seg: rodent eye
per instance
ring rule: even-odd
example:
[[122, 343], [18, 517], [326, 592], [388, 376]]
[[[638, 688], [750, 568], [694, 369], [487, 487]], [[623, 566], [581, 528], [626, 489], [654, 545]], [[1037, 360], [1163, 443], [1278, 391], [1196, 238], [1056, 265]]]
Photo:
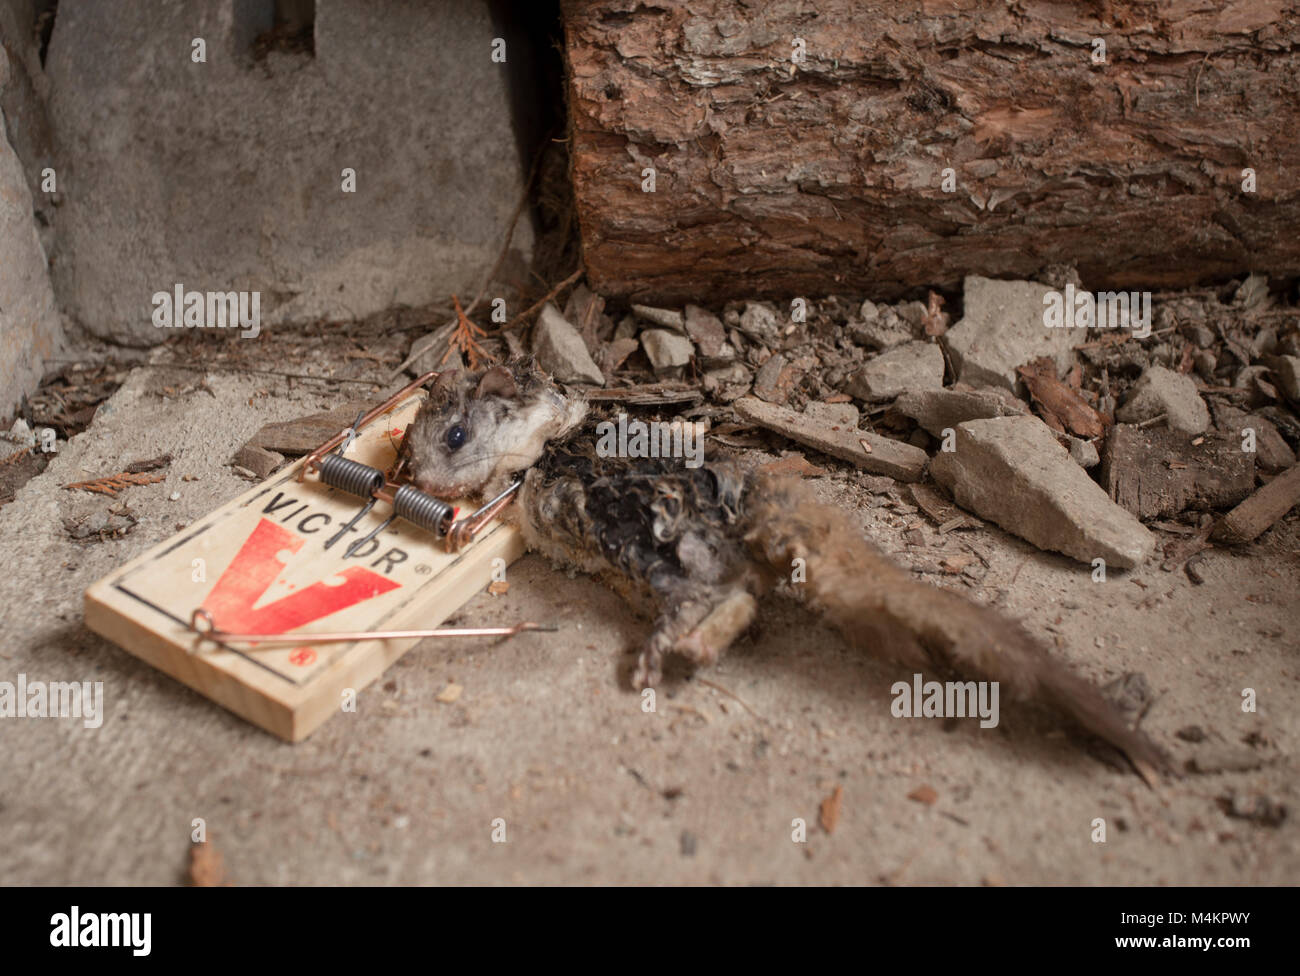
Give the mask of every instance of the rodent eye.
[[445, 440], [447, 447], [454, 452], [464, 445], [468, 438], [468, 433], [462, 425], [456, 424], [449, 428], [445, 435]]

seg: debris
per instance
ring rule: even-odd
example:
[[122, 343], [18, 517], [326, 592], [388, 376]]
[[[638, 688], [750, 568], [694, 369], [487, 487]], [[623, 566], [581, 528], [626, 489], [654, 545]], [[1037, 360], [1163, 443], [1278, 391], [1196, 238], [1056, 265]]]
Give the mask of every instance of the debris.
[[1008, 393], [990, 388], [978, 390], [935, 389], [904, 393], [895, 400], [892, 409], [898, 413], [914, 420], [929, 433], [937, 437], [942, 436], [944, 429], [954, 428], [961, 422], [1007, 416], [1028, 415], [1029, 410], [1023, 403]]
[[696, 404], [703, 400], [703, 394], [697, 389], [676, 384], [657, 383], [587, 391], [584, 397], [590, 402], [615, 402], [624, 403], [630, 406], [655, 407], [674, 405]]
[[258, 480], [263, 480], [270, 476], [285, 460], [285, 455], [251, 444], [245, 444], [234, 457], [232, 462], [235, 466], [245, 469]]
[[736, 357], [735, 351], [727, 341], [725, 328], [718, 318], [699, 306], [687, 305], [685, 309], [684, 324], [686, 332], [696, 345], [702, 364], [707, 367], [725, 365]]
[[1088, 564], [1100, 557], [1109, 565], [1127, 569], [1140, 564], [1154, 549], [1155, 538], [1135, 517], [1112, 501], [1069, 456], [1041, 421], [1032, 417], [1007, 417], [965, 422], [956, 428], [956, 451], [940, 451], [931, 462], [931, 473], [961, 506], [1044, 549], [1061, 552]]
[[789, 474], [804, 477], [821, 477], [828, 474], [827, 470], [817, 466], [808, 461], [804, 455], [798, 452], [790, 452], [785, 454], [779, 460], [760, 465], [758, 470], [764, 473], [782, 475]]
[[[925, 452], [910, 445], [872, 433], [855, 429], [834, 431], [817, 422], [814, 418], [750, 397], [743, 397], [732, 404], [741, 417], [812, 448], [850, 462], [871, 473], [888, 475], [902, 481], [919, 481], [928, 458]], [[863, 441], [870, 446], [869, 452], [862, 448]]]
[[844, 430], [857, 430], [861, 413], [851, 402], [810, 401], [804, 405], [804, 414], [815, 421], [832, 428], [838, 427]]
[[128, 509], [123, 507], [119, 509], [102, 510], [93, 512], [80, 518], [69, 518], [64, 520], [63, 527], [71, 538], [78, 541], [90, 539], [101, 542], [111, 538], [122, 538], [134, 528], [138, 521]]
[[780, 354], [774, 354], [768, 358], [755, 376], [753, 389], [754, 395], [772, 403], [783, 404], [787, 401], [795, 379], [795, 371], [788, 366], [786, 357]]
[[863, 302], [860, 311], [861, 321], [851, 320], [846, 324], [846, 331], [854, 342], [864, 347], [885, 351], [912, 341], [916, 338], [909, 324], [900, 317], [892, 307], [886, 306], [882, 309], [869, 300]]
[[693, 857], [697, 849], [697, 839], [695, 835], [687, 830], [683, 830], [680, 835], [679, 840], [679, 848], [683, 857]]
[[634, 315], [657, 326], [682, 334], [686, 333], [684, 315], [679, 311], [636, 304], [632, 304], [631, 309]]
[[959, 381], [973, 385], [993, 385], [1014, 391], [1017, 379], [1016, 370], [1020, 365], [1043, 356], [1050, 357], [1060, 373], [1069, 367], [1073, 347], [1086, 338], [1086, 329], [1046, 327], [1044, 298], [1052, 290], [1035, 282], [994, 280], [970, 275], [964, 281], [964, 317], [944, 334], [943, 340]]
[[1225, 773], [1255, 771], [1276, 761], [1277, 756], [1263, 755], [1253, 750], [1225, 746], [1200, 750], [1185, 762], [1184, 767], [1189, 774], [1210, 775]]
[[132, 474], [125, 472], [98, 479], [67, 484], [62, 487], [68, 490], [78, 490], [103, 494], [114, 497], [127, 487], [159, 483], [166, 480], [166, 475]]
[[1209, 428], [1209, 412], [1197, 389], [1195, 382], [1190, 377], [1159, 366], [1152, 366], [1146, 369], [1130, 391], [1127, 400], [1116, 412], [1116, 419], [1122, 422], [1136, 424], [1155, 419], [1163, 414], [1169, 428], [1191, 434], [1198, 434]]
[[944, 360], [940, 348], [932, 343], [916, 341], [906, 344], [878, 355], [849, 377], [844, 386], [846, 391], [864, 400], [888, 400], [910, 391], [943, 388]]
[[1255, 487], [1254, 455], [1241, 450], [1240, 442], [1212, 434], [1197, 439], [1201, 443], [1193, 444], [1187, 434], [1168, 428], [1140, 429], [1133, 425], [1119, 424], [1112, 427], [1104, 445], [1100, 482], [1112, 500], [1141, 519], [1168, 517], [1189, 509], [1201, 510], [1231, 507], [1245, 499]]
[[1077, 437], [1071, 437], [1068, 449], [1071, 456], [1083, 469], [1090, 469], [1100, 463], [1100, 458], [1097, 449], [1090, 440], [1084, 440]]
[[531, 348], [541, 366], [561, 383], [589, 384], [599, 386], [605, 384], [603, 375], [593, 360], [581, 336], [552, 303], [547, 303], [542, 309], [533, 331]]
[[649, 329], [642, 332], [640, 338], [641, 345], [655, 372], [660, 373], [681, 368], [688, 365], [694, 353], [694, 344], [684, 335], [664, 329]]
[[736, 326], [744, 335], [769, 348], [775, 346], [780, 340], [780, 329], [777, 314], [772, 306], [766, 303], [747, 302]]
[[1198, 743], [1206, 740], [1206, 735], [1203, 729], [1195, 724], [1181, 728], [1175, 732], [1175, 736], [1184, 741], [1191, 743]]
[[1215, 801], [1228, 817], [1250, 821], [1261, 826], [1278, 827], [1285, 821], [1288, 811], [1285, 805], [1261, 794], [1248, 799], [1229, 792]]
[[487, 592], [491, 595], [496, 596], [506, 594], [510, 588], [509, 582], [504, 580], [494, 580], [487, 586]]
[[172, 461], [172, 455], [169, 453], [158, 457], [133, 463], [128, 465], [124, 469], [125, 472], [131, 474], [138, 474], [158, 470], [169, 466]]
[[922, 785], [908, 794], [907, 798], [931, 807], [937, 802], [938, 796], [938, 792], [928, 785]]
[[463, 692], [463, 687], [451, 681], [434, 699], [439, 703], [450, 704], [456, 702]]
[[1281, 391], [1292, 401], [1300, 402], [1300, 357], [1294, 356], [1269, 356], [1264, 359], [1265, 364], [1269, 367]]
[[1108, 420], [1089, 404], [1077, 391], [1057, 377], [1055, 363], [1044, 357], [1018, 368], [1017, 373], [1024, 381], [1032, 399], [1039, 406], [1044, 420], [1052, 428], [1089, 440], [1101, 436], [1105, 431]]
[[822, 800], [820, 806], [820, 822], [823, 829], [829, 834], [833, 833], [839, 821], [842, 808], [843, 788], [837, 785], [829, 796]]
[[960, 528], [981, 528], [981, 522], [963, 512], [938, 492], [926, 485], [914, 484], [908, 487], [913, 499], [921, 510], [938, 526], [941, 534]]
[[600, 357], [604, 371], [611, 373], [617, 371], [631, 354], [637, 350], [640, 346], [638, 339], [634, 337], [617, 338], [602, 349]]
[[[317, 413], [288, 421], [265, 424], [245, 445], [287, 456], [307, 455], [323, 442], [355, 422], [358, 415], [368, 411], [375, 403], [370, 401], [352, 400], [328, 412]], [[256, 471], [256, 466], [237, 461], [235, 462]]]
[[1251, 541], [1264, 532], [1300, 501], [1300, 463], [1276, 477], [1234, 508], [1215, 526], [1212, 536], [1215, 540], [1231, 544]]

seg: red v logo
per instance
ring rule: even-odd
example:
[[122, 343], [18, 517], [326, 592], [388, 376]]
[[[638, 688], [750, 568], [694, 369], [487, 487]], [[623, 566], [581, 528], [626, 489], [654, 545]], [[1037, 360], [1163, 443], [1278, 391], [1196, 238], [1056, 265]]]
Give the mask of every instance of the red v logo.
[[318, 582], [257, 609], [253, 607], [286, 565], [276, 556], [282, 551], [298, 552], [305, 541], [288, 530], [262, 518], [204, 602], [217, 628], [235, 632], [281, 634], [400, 587], [399, 583], [362, 567], [350, 567], [340, 573], [345, 582], [333, 586]]

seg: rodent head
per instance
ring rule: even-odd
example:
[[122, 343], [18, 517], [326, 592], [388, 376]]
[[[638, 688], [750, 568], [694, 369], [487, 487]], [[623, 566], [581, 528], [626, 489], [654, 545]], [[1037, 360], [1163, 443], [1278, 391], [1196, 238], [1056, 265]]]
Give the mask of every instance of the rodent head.
[[445, 499], [494, 495], [505, 488], [514, 474], [532, 465], [540, 456], [547, 442], [570, 431], [587, 414], [586, 402], [563, 396], [551, 380], [526, 358], [480, 371], [450, 370], [439, 375], [407, 431], [404, 444], [411, 481], [424, 492]]

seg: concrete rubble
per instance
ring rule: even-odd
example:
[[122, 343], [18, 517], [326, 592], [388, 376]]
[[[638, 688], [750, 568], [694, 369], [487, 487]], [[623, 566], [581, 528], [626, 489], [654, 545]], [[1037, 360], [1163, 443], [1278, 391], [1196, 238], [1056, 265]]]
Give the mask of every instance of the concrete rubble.
[[1087, 564], [1100, 557], [1110, 566], [1129, 569], [1140, 565], [1154, 549], [1155, 537], [1132, 515], [1111, 501], [1103, 490], [1078, 466], [1041, 421], [1030, 417], [1008, 417], [964, 422], [957, 427], [954, 452], [938, 451], [929, 467], [936, 481], [950, 491], [959, 505], [1044, 549], [1060, 552]]

